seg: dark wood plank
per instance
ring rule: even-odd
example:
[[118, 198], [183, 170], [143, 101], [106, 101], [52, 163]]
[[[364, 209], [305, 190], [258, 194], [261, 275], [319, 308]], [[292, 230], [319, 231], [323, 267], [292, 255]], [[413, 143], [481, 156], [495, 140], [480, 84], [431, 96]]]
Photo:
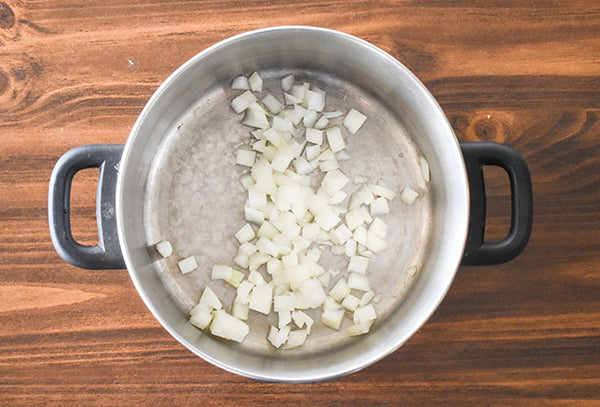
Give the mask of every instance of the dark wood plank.
[[[293, 402], [305, 405], [600, 405], [600, 61], [600, 1], [468, 1], [464, 0], [350, 1], [113, 1], [50, 0], [34, 2], [0, 1], [0, 402], [4, 405], [275, 405]], [[330, 382], [296, 385], [264, 383], [229, 374], [197, 358], [170, 337], [146, 309], [125, 271], [87, 271], [64, 264], [51, 245], [47, 222], [47, 185], [54, 162], [69, 148], [86, 143], [124, 143], [139, 112], [159, 84], [183, 62], [218, 40], [252, 29], [283, 24], [305, 24], [333, 28], [365, 38], [398, 58], [421, 78], [441, 104], [461, 141], [489, 140], [506, 143], [520, 151], [529, 164], [534, 185], [534, 227], [529, 246], [519, 258], [501, 266], [461, 268], [448, 295], [430, 321], [398, 351], [365, 370]], [[501, 237], [506, 231], [508, 186], [501, 171], [488, 173], [489, 236]], [[92, 173], [78, 178], [80, 195], [75, 197], [78, 238], [89, 243], [95, 241]]]

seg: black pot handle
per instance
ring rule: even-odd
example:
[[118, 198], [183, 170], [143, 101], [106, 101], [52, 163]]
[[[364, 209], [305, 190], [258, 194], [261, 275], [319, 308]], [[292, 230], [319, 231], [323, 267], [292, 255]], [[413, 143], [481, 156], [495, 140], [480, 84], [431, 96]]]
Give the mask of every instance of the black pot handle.
[[[460, 144], [466, 166], [470, 189], [470, 217], [467, 241], [461, 265], [488, 265], [504, 263], [519, 255], [524, 249], [531, 233], [533, 213], [533, 199], [531, 178], [527, 164], [519, 153], [509, 146], [492, 142], [464, 142]], [[485, 165], [499, 166], [505, 170], [509, 177], [511, 188], [511, 223], [508, 235], [502, 240], [495, 242], [488, 242], [484, 241], [486, 214], [486, 202], [483, 169]]]
[[[64, 260], [70, 264], [84, 269], [122, 269], [126, 267], [121, 252], [117, 230], [115, 205], [117, 176], [124, 145], [120, 144], [99, 144], [97, 145], [85, 145], [74, 148], [63, 155], [57, 162], [54, 168], [50, 179], [48, 208], [50, 232], [55, 249]], [[96, 214], [98, 226], [99, 244], [95, 246], [83, 245], [75, 241], [71, 231], [70, 218], [70, 198], [71, 186], [74, 175], [79, 171], [88, 168], [99, 168], [99, 175], [96, 200]]]

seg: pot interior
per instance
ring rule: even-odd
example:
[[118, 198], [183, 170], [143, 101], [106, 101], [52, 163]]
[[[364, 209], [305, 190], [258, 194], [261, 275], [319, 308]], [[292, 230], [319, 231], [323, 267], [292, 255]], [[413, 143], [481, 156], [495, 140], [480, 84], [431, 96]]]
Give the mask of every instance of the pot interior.
[[[333, 31], [303, 27], [290, 27], [263, 30], [232, 38], [201, 53], [175, 72], [157, 91], [140, 116], [127, 143], [118, 184], [117, 205], [119, 229], [124, 255], [135, 285], [151, 311], [173, 336], [195, 353], [225, 369], [248, 376], [272, 380], [299, 381], [316, 380], [355, 371], [388, 354], [408, 339], [429, 317], [449, 287], [461, 257], [466, 231], [468, 204], [466, 179], [458, 145], [444, 115], [423, 86], [397, 61], [364, 41]], [[270, 92], [283, 102], [280, 78], [292, 73], [298, 82], [309, 82], [327, 92], [326, 110], [355, 108], [369, 117], [357, 135], [346, 134], [347, 151], [352, 159], [340, 162], [342, 171], [352, 180], [355, 175], [366, 175], [372, 182], [381, 180], [398, 193], [407, 186], [419, 192], [419, 199], [409, 207], [396, 198], [390, 202], [390, 213], [381, 217], [388, 226], [388, 249], [370, 259], [369, 278], [379, 300], [375, 306], [379, 318], [368, 335], [349, 339], [344, 331], [352, 322], [346, 318], [339, 333], [320, 325], [320, 311], [306, 311], [316, 322], [304, 346], [293, 350], [276, 350], [265, 340], [269, 325], [276, 325], [277, 318], [250, 311], [250, 333], [241, 345], [213, 337], [189, 324], [187, 314], [207, 284], [218, 294], [229, 312], [236, 290], [225, 282], [209, 280], [213, 264], [232, 264], [238, 245], [233, 235], [245, 224], [243, 206], [246, 196], [239, 179], [245, 168], [235, 164], [235, 150], [251, 141], [250, 130], [231, 109], [230, 100], [241, 92], [230, 89], [231, 80], [237, 75], [248, 75], [257, 70], [264, 79], [263, 96]], [[154, 255], [150, 247], [162, 239], [171, 241], [175, 254], [163, 260]], [[347, 265], [347, 257], [324, 254], [320, 262], [324, 267], [344, 271]], [[177, 266], [177, 260], [194, 254], [199, 268], [183, 276]], [[431, 165], [431, 184], [422, 179], [418, 156], [423, 154]], [[406, 270], [416, 264], [420, 272], [414, 277], [407, 275]], [[350, 193], [359, 186], [345, 188]]]

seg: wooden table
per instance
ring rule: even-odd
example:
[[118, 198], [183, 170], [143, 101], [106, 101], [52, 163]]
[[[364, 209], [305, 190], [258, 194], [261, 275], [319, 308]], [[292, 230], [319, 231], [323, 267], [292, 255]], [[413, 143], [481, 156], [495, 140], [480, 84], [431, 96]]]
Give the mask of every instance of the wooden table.
[[[554, 2], [457, 0], [373, 1], [188, 1], [33, 1], [0, 1], [0, 402], [4, 405], [284, 405], [290, 401], [296, 405], [531, 405], [600, 404], [600, 2], [592, 0]], [[489, 140], [505, 143], [520, 151], [530, 166], [534, 188], [534, 228], [528, 247], [516, 260], [494, 267], [461, 267], [445, 300], [429, 322], [397, 352], [363, 371], [323, 383], [289, 385], [264, 383], [230, 374], [192, 355], [163, 329], [144, 306], [125, 270], [87, 271], [63, 263], [51, 244], [47, 221], [48, 180], [55, 161], [70, 148], [87, 143], [123, 143], [146, 101], [165, 78], [190, 57], [220, 40], [251, 29], [284, 24], [305, 24], [337, 29], [366, 39], [398, 58], [422, 80], [440, 102], [461, 141]], [[95, 171], [77, 174], [73, 195], [75, 237], [86, 244], [95, 242]], [[490, 201], [488, 238], [497, 238], [506, 233], [508, 190], [507, 178], [501, 171], [487, 170]]]

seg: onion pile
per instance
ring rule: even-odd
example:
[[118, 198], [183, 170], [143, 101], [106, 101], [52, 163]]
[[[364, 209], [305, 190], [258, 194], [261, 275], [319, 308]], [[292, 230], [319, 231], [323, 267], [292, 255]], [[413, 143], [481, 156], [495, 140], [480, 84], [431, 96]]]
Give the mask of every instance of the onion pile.
[[[235, 234], [239, 246], [231, 264], [215, 264], [211, 271], [211, 279], [227, 281], [237, 292], [229, 313], [212, 289], [206, 285], [198, 303], [190, 310], [190, 323], [201, 329], [209, 329], [213, 335], [241, 343], [250, 331], [248, 322], [254, 312], [267, 315], [276, 313], [277, 321], [265, 334], [268, 341], [276, 348], [292, 349], [304, 344], [315, 321], [305, 310], [319, 310], [322, 324], [334, 330], [339, 330], [345, 317], [352, 321], [346, 331], [349, 336], [366, 334], [378, 316], [375, 305], [379, 296], [372, 290], [368, 273], [370, 258], [387, 248], [387, 227], [383, 219], [389, 212], [389, 203], [397, 194], [382, 183], [370, 183], [366, 176], [355, 176], [352, 182], [340, 167], [339, 161], [351, 159], [346, 150], [346, 132], [350, 137], [360, 137], [360, 129], [368, 118], [356, 109], [325, 111], [326, 92], [306, 82], [297, 84], [294, 76], [288, 75], [281, 80], [283, 102], [271, 93], [263, 94], [263, 80], [255, 71], [250, 77], [241, 76], [232, 80], [232, 89], [243, 91], [231, 101], [232, 110], [243, 116], [241, 123], [251, 128], [251, 141], [237, 150], [234, 163], [249, 170], [239, 178], [248, 196], [244, 204], [245, 223]], [[347, 267], [343, 272], [324, 268], [319, 262], [325, 249], [348, 258]], [[401, 201], [411, 206], [418, 197], [418, 192], [406, 187], [400, 194]], [[181, 273], [188, 273], [197, 268], [194, 256], [178, 261]], [[173, 253], [168, 241], [157, 243], [157, 252], [166, 257]], [[423, 158], [420, 162], [423, 177], [429, 180], [429, 166]]]

